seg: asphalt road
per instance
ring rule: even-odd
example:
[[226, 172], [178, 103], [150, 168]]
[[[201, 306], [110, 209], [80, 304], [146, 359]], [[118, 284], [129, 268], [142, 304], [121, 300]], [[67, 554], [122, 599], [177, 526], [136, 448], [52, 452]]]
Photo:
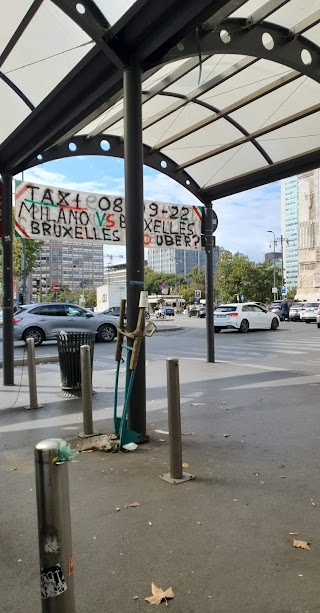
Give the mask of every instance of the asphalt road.
[[[311, 369], [318, 368], [320, 364], [320, 332], [314, 323], [309, 325], [298, 322], [281, 322], [280, 327], [277, 331], [251, 331], [246, 334], [240, 334], [236, 331], [227, 331], [215, 335], [216, 359], [220, 361], [250, 363], [264, 363], [285, 368], [289, 365], [295, 368], [300, 365], [304, 368]], [[183, 330], [157, 333], [151, 338], [147, 339], [147, 360], [170, 357], [206, 359], [206, 323], [204, 319], [190, 318], [183, 316], [175, 316], [174, 325], [183, 327]], [[95, 368], [104, 368], [114, 361], [115, 343], [95, 343]], [[52, 341], [45, 343], [36, 349], [36, 355], [57, 355], [57, 343]], [[23, 343], [18, 341], [15, 345], [15, 358], [23, 355]], [[0, 355], [2, 356], [3, 346], [0, 340]], [[161, 322], [158, 327], [163, 327], [166, 322]]]

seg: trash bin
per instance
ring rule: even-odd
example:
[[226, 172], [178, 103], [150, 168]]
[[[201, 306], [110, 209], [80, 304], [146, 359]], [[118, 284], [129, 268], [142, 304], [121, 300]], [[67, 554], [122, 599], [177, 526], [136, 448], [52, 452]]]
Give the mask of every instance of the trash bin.
[[91, 353], [91, 378], [92, 376], [94, 346], [96, 334], [89, 332], [61, 332], [58, 337], [58, 349], [61, 379], [61, 396], [66, 398], [81, 397], [81, 376], [80, 353], [80, 346], [89, 344]]

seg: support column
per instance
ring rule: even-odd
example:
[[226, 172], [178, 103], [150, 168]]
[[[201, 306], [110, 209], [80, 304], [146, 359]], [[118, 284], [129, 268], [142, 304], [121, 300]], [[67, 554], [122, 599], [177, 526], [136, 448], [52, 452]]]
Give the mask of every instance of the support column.
[[214, 318], [213, 320], [214, 307], [213, 303], [214, 297], [213, 268], [213, 248], [214, 244], [213, 233], [213, 214], [212, 205], [211, 202], [205, 205], [205, 224], [204, 224], [206, 263], [206, 321], [207, 343], [207, 362], [215, 362], [214, 331]]
[[[124, 147], [126, 235], [127, 289], [127, 328], [129, 332], [133, 331], [137, 324], [140, 293], [144, 288], [144, 211], [143, 188], [143, 153], [142, 130], [142, 72], [140, 66], [135, 65], [124, 68]], [[141, 434], [142, 441], [146, 434], [146, 389], [145, 366], [145, 343], [143, 339], [128, 412], [128, 427]]]
[[2, 179], [3, 183], [2, 190], [2, 255], [3, 277], [3, 385], [14, 385], [14, 355], [13, 332], [13, 238], [12, 215], [12, 175], [8, 173], [2, 173]]

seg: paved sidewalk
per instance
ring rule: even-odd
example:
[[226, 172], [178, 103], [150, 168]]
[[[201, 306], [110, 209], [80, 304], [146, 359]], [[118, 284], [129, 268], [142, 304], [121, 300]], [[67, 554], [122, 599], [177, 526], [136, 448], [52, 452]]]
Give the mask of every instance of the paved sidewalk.
[[[168, 470], [167, 412], [165, 360], [152, 360], [147, 363], [149, 443], [132, 453], [105, 454], [101, 453], [80, 454], [69, 466], [77, 607], [77, 613], [102, 612], [113, 613], [149, 610], [144, 598], [150, 595], [151, 581], [164, 588], [172, 587], [176, 595], [169, 605], [175, 612], [258, 613], [315, 613], [320, 611], [319, 594], [320, 532], [319, 527], [320, 496], [319, 491], [319, 378], [303, 371], [251, 365], [208, 364], [201, 360], [180, 359], [180, 370], [183, 443], [183, 459], [197, 479], [184, 485], [170, 486], [159, 479], [158, 475]], [[22, 385], [16, 405], [10, 408], [17, 396], [17, 388], [0, 388], [1, 559], [0, 572], [1, 613], [37, 613], [40, 609], [33, 447], [41, 439], [52, 436], [68, 437], [76, 445], [75, 434], [81, 426], [81, 401], [59, 398], [59, 365], [38, 365], [39, 401], [46, 405], [43, 409], [28, 411], [23, 408], [27, 401], [26, 370], [22, 374]], [[114, 368], [94, 372], [94, 421], [97, 429], [111, 432]], [[293, 548], [293, 538], [311, 542], [310, 551]], [[134, 500], [141, 504], [135, 508], [124, 508]]]

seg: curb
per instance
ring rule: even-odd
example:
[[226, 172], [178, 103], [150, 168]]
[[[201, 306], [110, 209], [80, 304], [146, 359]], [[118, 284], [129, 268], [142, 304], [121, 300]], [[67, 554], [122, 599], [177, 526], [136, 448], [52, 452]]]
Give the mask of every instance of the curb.
[[185, 329], [186, 328], [182, 327], [175, 326], [173, 327], [162, 327], [160, 330], [157, 326], [157, 329], [155, 333], [162, 332], [177, 331], [181, 331]]
[[[56, 355], [52, 356], [45, 356], [41, 357], [37, 356], [35, 358], [35, 363], [37, 364], [54, 363], [58, 363], [60, 358]], [[26, 357], [24, 358], [19, 358], [14, 360], [14, 366], [19, 366], [26, 365], [27, 363], [27, 359]], [[0, 362], [0, 368], [4, 367], [3, 366], [3, 362], [1, 360]]]

